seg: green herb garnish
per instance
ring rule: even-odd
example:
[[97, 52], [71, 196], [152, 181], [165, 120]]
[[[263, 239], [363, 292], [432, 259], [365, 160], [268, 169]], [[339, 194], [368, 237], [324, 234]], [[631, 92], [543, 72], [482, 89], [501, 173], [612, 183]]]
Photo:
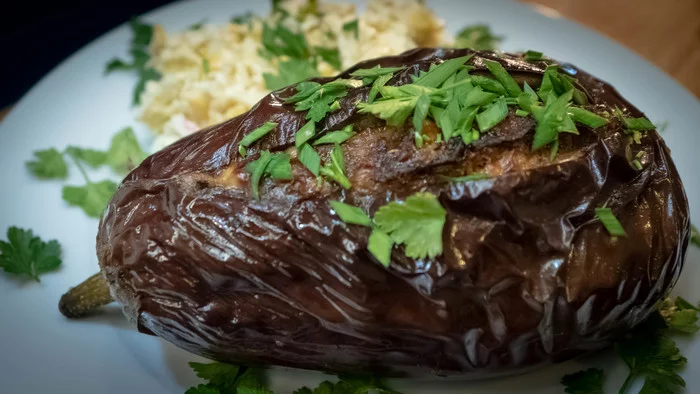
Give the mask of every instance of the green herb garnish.
[[365, 226], [372, 227], [373, 223], [372, 220], [361, 208], [357, 207], [334, 200], [329, 202], [331, 206], [340, 219], [347, 223]]
[[315, 124], [312, 119], [305, 124], [296, 132], [295, 137], [295, 146], [298, 148], [305, 144], [305, 143], [315, 136]]
[[314, 49], [316, 54], [324, 61], [330, 65], [334, 68], [338, 70], [342, 68], [342, 64], [341, 63], [339, 49], [335, 48], [315, 47]]
[[585, 125], [594, 129], [602, 126], [608, 123], [607, 119], [594, 113], [579, 107], [569, 107], [567, 110], [569, 114], [574, 121]]
[[130, 20], [129, 24], [133, 35], [130, 48], [131, 61], [127, 61], [116, 58], [111, 60], [106, 66], [105, 71], [106, 74], [116, 71], [136, 71], [138, 75], [138, 80], [133, 93], [133, 104], [136, 105], [140, 103], [140, 97], [143, 92], [148, 81], [160, 79], [160, 74], [154, 69], [146, 65], [151, 56], [147, 53], [153, 34], [153, 26], [148, 24], [141, 23], [138, 19], [135, 18]]
[[394, 73], [403, 69], [402, 67], [382, 67], [378, 65], [374, 67], [369, 69], [359, 69], [354, 71], [350, 75], [354, 77], [363, 79], [363, 83], [366, 85], [373, 83], [378, 78], [386, 75], [390, 75]]
[[604, 394], [603, 387], [604, 379], [604, 371], [596, 368], [592, 368], [564, 376], [561, 381], [561, 384], [565, 386], [565, 392], [569, 394]]
[[502, 36], [497, 36], [492, 33], [488, 25], [480, 24], [467, 26], [458, 32], [455, 41], [455, 47], [462, 48], [471, 48], [477, 50], [493, 50], [497, 49], [500, 42], [503, 38]]
[[298, 150], [298, 160], [315, 176], [319, 176], [320, 172], [320, 165], [321, 161], [320, 157], [316, 151], [308, 143], [304, 143]]
[[316, 139], [313, 143], [314, 146], [325, 144], [341, 144], [354, 135], [353, 129], [353, 125], [348, 125], [341, 130], [329, 132]]
[[73, 206], [79, 207], [90, 217], [99, 218], [110, 200], [119, 186], [114, 182], [107, 180], [99, 182], [91, 182], [88, 180], [86, 185], [82, 186], [64, 186], [62, 190], [62, 196], [64, 201]]
[[626, 236], [624, 229], [618, 220], [613, 213], [611, 209], [606, 207], [596, 208], [595, 211], [596, 217], [601, 221], [608, 232], [612, 236]]
[[532, 50], [529, 50], [525, 52], [524, 56], [524, 60], [528, 62], [534, 62], [539, 61], [543, 59], [543, 53], [541, 52], [536, 51]]
[[246, 149], [255, 142], [263, 137], [276, 128], [277, 123], [271, 122], [268, 121], [261, 126], [255, 129], [244, 137], [239, 143], [239, 152], [241, 156], [245, 156]]
[[488, 60], [484, 60], [485, 65], [488, 69], [494, 76], [503, 86], [507, 92], [511, 97], [517, 97], [523, 92], [517, 83], [509, 73], [505, 69], [501, 64], [495, 61]]
[[484, 111], [476, 115], [476, 120], [481, 131], [486, 131], [492, 128], [506, 118], [508, 114], [508, 109], [505, 98], [502, 97], [497, 99], [483, 110]]
[[342, 149], [340, 144], [336, 143], [330, 154], [330, 162], [320, 169], [320, 174], [331, 179], [340, 185], [345, 189], [351, 189], [351, 184], [345, 174], [345, 168]]
[[315, 65], [308, 60], [292, 58], [279, 63], [278, 74], [268, 73], [263, 73], [266, 89], [271, 90], [277, 90], [306, 79], [316, 76], [317, 72]]
[[697, 228], [693, 225], [691, 225], [691, 235], [690, 242], [695, 246], [700, 248], [700, 233]]
[[62, 153], [53, 148], [36, 151], [34, 153], [35, 159], [26, 162], [27, 169], [36, 177], [40, 179], [66, 179], [68, 175], [68, 168]]
[[359, 39], [359, 23], [358, 18], [354, 20], [343, 24], [342, 29], [345, 32], [352, 33], [353, 36], [356, 40]]
[[262, 151], [259, 158], [246, 166], [246, 170], [251, 174], [250, 182], [253, 199], [260, 200], [259, 189], [259, 185], [261, 180], [268, 176], [274, 179], [292, 179], [292, 174], [290, 160], [291, 158], [289, 154], [280, 152], [276, 153], [271, 153], [268, 151]]
[[407, 198], [404, 202], [392, 202], [379, 208], [373, 217], [378, 229], [388, 234], [396, 244], [404, 244], [407, 257], [419, 259], [429, 257], [431, 258], [442, 254], [442, 232], [446, 217], [446, 212], [435, 195], [428, 193], [417, 193]]
[[627, 117], [623, 115], [622, 111], [618, 108], [614, 109], [614, 114], [621, 121], [626, 129], [632, 131], [641, 131], [654, 130], [655, 128], [654, 124], [646, 118], [637, 118]]
[[14, 227], [10, 227], [7, 231], [7, 241], [0, 241], [0, 266], [7, 273], [17, 275], [25, 275], [39, 283], [39, 275], [55, 270], [61, 265], [61, 245], [55, 240], [46, 242], [33, 234], [32, 230], [27, 230]]

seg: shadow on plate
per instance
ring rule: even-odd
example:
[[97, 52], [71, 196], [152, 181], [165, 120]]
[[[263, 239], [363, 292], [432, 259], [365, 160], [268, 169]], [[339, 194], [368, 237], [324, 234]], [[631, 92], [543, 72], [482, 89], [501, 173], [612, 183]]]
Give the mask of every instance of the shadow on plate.
[[90, 316], [76, 320], [74, 322], [85, 324], [83, 323], [92, 324], [107, 325], [116, 328], [131, 330], [136, 330], [135, 326], [127, 320], [123, 314], [119, 305], [115, 303], [113, 303], [102, 308], [94, 314]]

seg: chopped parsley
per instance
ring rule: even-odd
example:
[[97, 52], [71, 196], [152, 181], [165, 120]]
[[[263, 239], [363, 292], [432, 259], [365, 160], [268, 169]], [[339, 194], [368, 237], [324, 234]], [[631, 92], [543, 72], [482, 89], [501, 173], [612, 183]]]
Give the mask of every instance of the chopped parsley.
[[503, 86], [511, 97], [517, 97], [523, 92], [517, 83], [509, 73], [505, 69], [501, 64], [495, 61], [489, 60], [484, 60], [485, 65], [488, 69], [493, 75]]
[[403, 67], [382, 67], [379, 65], [375, 65], [377, 66], [367, 69], [360, 69], [353, 71], [350, 75], [357, 78], [361, 78], [364, 84], [368, 85], [374, 82], [380, 77], [392, 74], [403, 69]]
[[315, 47], [315, 51], [318, 56], [324, 61], [330, 65], [334, 68], [338, 70], [342, 68], [342, 63], [341, 63], [339, 50], [337, 48]]
[[389, 235], [395, 244], [404, 244], [407, 257], [419, 259], [428, 257], [432, 258], [442, 254], [442, 232], [446, 217], [446, 212], [435, 195], [428, 193], [417, 193], [406, 198], [404, 202], [391, 202], [379, 208], [374, 216], [374, 221], [379, 229]]
[[308, 111], [305, 118], [314, 122], [318, 122], [325, 118], [328, 113], [332, 111], [333, 103], [337, 100], [346, 96], [348, 87], [359, 87], [362, 82], [356, 80], [338, 79], [324, 84], [310, 81], [304, 81], [296, 85], [297, 93], [284, 101], [288, 104], [295, 104], [295, 111]]
[[281, 152], [275, 153], [271, 153], [268, 151], [262, 151], [259, 158], [246, 166], [246, 169], [251, 175], [250, 179], [251, 193], [254, 199], [260, 200], [259, 189], [259, 185], [262, 179], [266, 177], [270, 177], [274, 179], [285, 180], [292, 179], [292, 173], [290, 161], [290, 154]]
[[340, 144], [351, 138], [354, 134], [352, 125], [349, 125], [340, 130], [329, 132], [316, 139], [313, 143], [314, 146], [325, 144]]
[[315, 136], [315, 124], [312, 119], [305, 124], [296, 132], [295, 137], [295, 147], [299, 148]]
[[619, 108], [615, 108], [614, 114], [623, 124], [626, 129], [630, 131], [642, 131], [653, 130], [656, 128], [654, 124], [646, 118], [643, 117], [641, 118], [626, 117], [623, 113]]
[[565, 386], [565, 392], [569, 394], [604, 394], [603, 388], [604, 378], [604, 371], [596, 368], [592, 368], [564, 376], [561, 381], [561, 384]]
[[353, 35], [354, 39], [358, 40], [359, 38], [359, 23], [358, 18], [354, 20], [350, 21], [343, 24], [342, 29], [345, 32], [350, 33]]
[[543, 59], [543, 53], [541, 52], [536, 51], [532, 50], [529, 50], [525, 52], [523, 56], [525, 61], [530, 62], [534, 62], [539, 61]]
[[508, 108], [504, 97], [502, 97], [497, 99], [487, 106], [485, 108], [482, 112], [476, 115], [476, 120], [481, 131], [486, 131], [492, 128], [505, 119], [508, 113]]
[[270, 132], [276, 128], [277, 123], [271, 122], [266, 122], [261, 126], [255, 129], [244, 137], [239, 143], [239, 152], [242, 156], [246, 156], [246, 149], [252, 144], [265, 136]]
[[320, 169], [320, 174], [334, 181], [340, 185], [345, 189], [351, 189], [351, 184], [345, 173], [345, 168], [342, 149], [340, 144], [336, 143], [330, 154], [330, 162]]
[[108, 74], [114, 71], [135, 71], [139, 77], [133, 93], [133, 104], [136, 105], [140, 103], [140, 97], [143, 92], [148, 81], [160, 79], [160, 74], [154, 69], [146, 64], [150, 58], [148, 50], [153, 34], [153, 26], [149, 24], [144, 24], [139, 19], [135, 18], [130, 20], [129, 24], [133, 35], [130, 47], [131, 61], [127, 61], [116, 58], [111, 60], [106, 66], [105, 73]]
[[606, 229], [611, 236], [626, 236], [624, 229], [618, 220], [613, 213], [611, 209], [606, 207], [596, 208], [595, 211], [596, 218], [600, 220], [603, 224]]
[[55, 239], [47, 242], [43, 241], [30, 230], [21, 229], [17, 227], [10, 227], [7, 231], [7, 241], [0, 240], [0, 267], [7, 273], [15, 275], [23, 275], [39, 282], [39, 275], [58, 269], [61, 264], [61, 246]]
[[477, 24], [468, 26], [467, 26], [458, 32], [455, 41], [455, 47], [462, 48], [470, 48], [476, 50], [494, 50], [498, 48], [500, 41], [502, 41], [503, 37], [494, 35], [491, 31], [489, 26], [484, 24]]
[[315, 176], [319, 176], [320, 173], [321, 161], [319, 154], [308, 143], [304, 143], [298, 150], [298, 160]]
[[265, 87], [270, 90], [277, 90], [288, 86], [292, 84], [315, 76], [318, 74], [315, 66], [307, 60], [296, 59], [292, 58], [279, 63], [279, 69], [278, 74], [268, 73], [266, 72], [262, 74], [265, 82]]
[[375, 214], [373, 220], [360, 209], [338, 201], [332, 201], [331, 205], [338, 216], [347, 223], [373, 227], [368, 246], [370, 253], [383, 265], [388, 267], [390, 263], [390, 254], [394, 244], [405, 246], [406, 256], [413, 258], [432, 258], [442, 254], [442, 232], [446, 219], [446, 212], [434, 194], [420, 192], [406, 198], [403, 202], [391, 202], [379, 208]]
[[332, 200], [330, 204], [334, 211], [340, 218], [342, 220], [347, 223], [371, 227], [373, 224], [372, 220], [361, 208], [357, 207], [338, 201]]

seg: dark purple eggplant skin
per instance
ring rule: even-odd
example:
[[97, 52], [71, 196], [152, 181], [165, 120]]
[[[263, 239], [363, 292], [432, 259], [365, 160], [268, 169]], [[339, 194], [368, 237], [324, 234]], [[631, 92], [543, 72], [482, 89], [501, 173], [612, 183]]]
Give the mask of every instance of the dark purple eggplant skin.
[[[353, 124], [358, 134], [343, 144], [347, 173], [354, 187], [347, 191], [328, 181], [321, 185], [294, 157], [294, 133], [305, 123], [304, 114], [283, 102], [296, 91], [290, 87], [271, 93], [245, 114], [187, 137], [148, 158], [124, 180], [101, 220], [97, 242], [98, 260], [114, 296], [142, 332], [156, 335], [190, 352], [224, 362], [260, 363], [337, 372], [369, 372], [400, 376], [428, 373], [476, 378], [520, 372], [543, 364], [562, 361], [609, 345], [614, 335], [640, 323], [671, 290], [681, 272], [690, 233], [688, 204], [681, 181], [663, 141], [656, 131], [645, 132], [640, 144], [635, 144], [614, 116], [606, 126], [593, 130], [579, 124], [580, 135], [562, 133], [559, 155], [551, 162], [548, 149], [531, 152], [535, 120], [510, 113], [507, 119], [469, 147], [456, 139], [415, 147], [411, 125], [388, 127], [383, 120], [356, 111], [355, 102], [366, 99], [369, 87], [351, 88], [338, 109], [317, 125], [319, 134]], [[406, 258], [403, 248], [394, 248], [388, 269], [379, 264], [367, 250], [369, 228], [345, 224], [331, 211], [329, 200], [339, 200], [361, 207], [370, 214], [389, 201], [401, 200], [421, 190], [435, 194], [448, 213], [443, 232], [443, 254], [435, 259]], [[487, 74], [483, 59], [499, 61], [516, 79], [537, 88], [547, 63], [527, 63], [518, 55], [440, 48], [413, 50], [400, 55], [365, 61], [338, 76], [347, 78], [354, 69], [376, 66], [407, 66], [388, 83], [394, 85], [410, 82], [410, 75], [444, 60], [471, 54], [472, 74]], [[245, 165], [265, 150], [292, 152], [293, 181], [263, 180], [259, 202], [251, 197]], [[610, 86], [569, 65], [565, 67], [588, 94], [590, 110], [600, 113], [618, 107], [633, 117], [644, 116]], [[238, 141], [266, 121], [278, 122], [278, 128], [250, 148], [247, 159], [238, 155]], [[628, 236], [612, 238], [594, 214], [595, 207], [611, 207]], [[444, 178], [472, 173], [487, 172], [489, 179], [453, 184]], [[636, 171], [629, 162], [639, 151], [644, 169]], [[323, 161], [328, 157], [330, 146], [318, 147]], [[438, 133], [435, 124], [426, 122], [425, 133]]]

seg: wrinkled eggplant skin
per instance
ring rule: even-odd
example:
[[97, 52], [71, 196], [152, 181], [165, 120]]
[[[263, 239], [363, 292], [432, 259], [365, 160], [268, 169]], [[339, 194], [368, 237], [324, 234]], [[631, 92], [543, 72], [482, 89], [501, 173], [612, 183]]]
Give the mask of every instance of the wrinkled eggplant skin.
[[[278, 151], [294, 146], [294, 134], [305, 122], [305, 114], [282, 102], [296, 91], [291, 87], [270, 94], [246, 114], [194, 134], [151, 156], [125, 179], [102, 218], [98, 238], [98, 258], [113, 295], [142, 332], [157, 335], [189, 351], [221, 361], [261, 363], [338, 372], [382, 372], [396, 377], [428, 373], [476, 378], [520, 372], [543, 364], [561, 361], [608, 345], [612, 336], [642, 321], [679, 278], [689, 239], [689, 210], [683, 186], [664, 142], [655, 131], [645, 132], [640, 144], [632, 144], [617, 119], [594, 131], [579, 125], [580, 135], [563, 134], [559, 156], [551, 163], [548, 151], [529, 153], [535, 121], [512, 115], [470, 147], [457, 140], [415, 148], [410, 125], [393, 129], [372, 116], [357, 113], [354, 103], [367, 96], [368, 87], [352, 88], [339, 109], [317, 125], [320, 132], [354, 124], [358, 134], [343, 145], [347, 171], [354, 187], [346, 192], [331, 182], [321, 185], [293, 158], [294, 181], [263, 181], [260, 202], [251, 198], [245, 166], [263, 149]], [[394, 248], [390, 268], [383, 268], [366, 250], [369, 228], [343, 224], [327, 203], [335, 198], [361, 207], [371, 214], [388, 201], [399, 200], [420, 190], [436, 194], [448, 213], [443, 235], [444, 254], [434, 259], [407, 259], [402, 248]], [[352, 68], [407, 65], [389, 84], [407, 83], [409, 76], [439, 61], [469, 54], [476, 73], [486, 73], [482, 59], [499, 60], [517, 79], [538, 87], [546, 63], [527, 63], [517, 56], [457, 49], [417, 49], [398, 56], [370, 60]], [[626, 109], [632, 117], [643, 115], [608, 85], [572, 67], [571, 71], [588, 94], [592, 110]], [[278, 122], [279, 128], [251, 147], [248, 158], [241, 158], [236, 150], [242, 137], [266, 121]], [[610, 206], [628, 234], [614, 239], [594, 217], [594, 207]], [[489, 172], [491, 179], [454, 184], [439, 175], [461, 175], [474, 171]], [[641, 150], [644, 169], [636, 172], [628, 158]], [[318, 149], [324, 161], [330, 148], [323, 146]]]

